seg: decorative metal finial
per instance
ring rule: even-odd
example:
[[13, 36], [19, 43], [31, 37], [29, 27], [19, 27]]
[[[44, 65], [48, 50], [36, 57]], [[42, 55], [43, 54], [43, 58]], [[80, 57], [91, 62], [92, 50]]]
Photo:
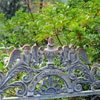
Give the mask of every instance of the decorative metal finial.
[[48, 40], [48, 46], [50, 47], [54, 47], [54, 41], [52, 37], [51, 36]]
[[30, 51], [31, 47], [29, 45], [25, 45], [21, 48], [24, 50], [25, 49], [29, 49]]
[[48, 40], [48, 44], [46, 49], [45, 47], [44, 53], [46, 57], [48, 60], [47, 66], [48, 65], [54, 65], [54, 62], [53, 61], [56, 56], [56, 49], [54, 47], [54, 41], [52, 37], [51, 36]]

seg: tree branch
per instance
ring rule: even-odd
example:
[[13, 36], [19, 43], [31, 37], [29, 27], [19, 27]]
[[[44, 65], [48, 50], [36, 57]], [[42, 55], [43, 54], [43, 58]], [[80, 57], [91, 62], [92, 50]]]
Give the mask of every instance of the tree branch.
[[43, 4], [43, 0], [40, 0], [40, 11], [38, 12], [42, 13]]
[[30, 13], [33, 20], [34, 22], [34, 18], [30, 7], [30, 1], [28, 0], [24, 0], [24, 1], [27, 6]]
[[61, 46], [63, 46], [62, 42], [61, 42], [59, 37], [58, 34], [55, 34]]

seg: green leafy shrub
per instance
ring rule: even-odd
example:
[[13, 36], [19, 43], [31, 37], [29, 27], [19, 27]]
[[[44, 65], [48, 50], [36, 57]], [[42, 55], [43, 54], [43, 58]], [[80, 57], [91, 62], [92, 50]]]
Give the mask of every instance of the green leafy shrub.
[[6, 37], [7, 45], [13, 45], [16, 47], [21, 46], [25, 44], [29, 44], [32, 45], [37, 42], [39, 46], [40, 45], [45, 45], [47, 42], [47, 38], [52, 36], [53, 37], [55, 41], [55, 45], [59, 45], [74, 44], [78, 47], [80, 46], [86, 49], [86, 50], [89, 54], [89, 59], [92, 61], [100, 61], [99, 57], [100, 53], [100, 33], [99, 35], [100, 29], [100, 5], [99, 0], [93, 0], [86, 2], [82, 1], [78, 2], [72, 0], [67, 4], [59, 3], [49, 6], [51, 7], [45, 8], [43, 9], [42, 13], [35, 13], [33, 14], [34, 18], [34, 22], [31, 15], [25, 12], [22, 11], [24, 10], [18, 10], [20, 11], [16, 12], [15, 16], [3, 23], [5, 28]]

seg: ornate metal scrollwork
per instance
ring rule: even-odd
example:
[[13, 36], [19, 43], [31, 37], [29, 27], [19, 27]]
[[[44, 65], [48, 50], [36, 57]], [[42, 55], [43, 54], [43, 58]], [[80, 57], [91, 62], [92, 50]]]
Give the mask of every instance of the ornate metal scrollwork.
[[[90, 64], [88, 57], [85, 50], [83, 48], [79, 48], [77, 51], [74, 45], [67, 46], [55, 48], [54, 46], [54, 42], [52, 38], [49, 38], [47, 48], [41, 47], [40, 48], [35, 45], [31, 47], [28, 45], [24, 45], [23, 48], [23, 53], [20, 52], [20, 50], [13, 50], [9, 58], [8, 64], [4, 67], [9, 69], [6, 75], [1, 71], [0, 72], [0, 98], [3, 98], [5, 91], [10, 88], [22, 87], [22, 89], [17, 91], [17, 96], [33, 96], [38, 94], [43, 95], [49, 94], [72, 93], [81, 91], [85, 90], [83, 88], [83, 84], [89, 85], [91, 90], [94, 91], [98, 87], [100, 87], [100, 81], [98, 77], [100, 77], [100, 72], [96, 70], [99, 68], [100, 64], [94, 65], [91, 69], [89, 68]], [[22, 77], [22, 80], [12, 83], [12, 81], [20, 72], [23, 72], [27, 74]], [[40, 66], [43, 60], [43, 56], [45, 56], [46, 57], [48, 61], [44, 67], [42, 67]], [[58, 59], [60, 63], [61, 61], [61, 66], [59, 67], [55, 65], [54, 60], [58, 55]], [[36, 90], [37, 86], [40, 82], [40, 86], [38, 90]], [[37, 68], [36, 70], [35, 66], [39, 66], [38, 70]], [[59, 82], [59, 80], [63, 82], [63, 84]]]

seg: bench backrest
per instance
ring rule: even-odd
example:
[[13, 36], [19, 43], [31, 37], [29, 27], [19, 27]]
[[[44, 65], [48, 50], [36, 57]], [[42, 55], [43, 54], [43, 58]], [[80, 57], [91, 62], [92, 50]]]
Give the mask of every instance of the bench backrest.
[[[0, 96], [2, 100], [30, 100], [49, 99], [67, 97], [73, 97], [80, 96], [95, 95], [100, 94], [100, 89], [99, 91], [100, 83], [99, 77], [100, 75], [99, 68], [99, 64], [92, 65], [94, 66], [90, 68], [91, 63], [90, 65], [86, 51], [82, 48], [76, 49], [74, 45], [66, 46], [55, 48], [54, 46], [54, 42], [52, 38], [49, 38], [47, 48], [41, 47], [40, 48], [35, 45], [31, 47], [28, 45], [24, 45], [23, 48], [23, 53], [20, 52], [20, 50], [13, 50], [9, 58], [8, 64], [5, 68], [9, 69], [5, 76], [1, 70], [0, 73]], [[12, 88], [19, 88], [21, 89], [17, 90], [16, 95], [17, 97], [4, 98], [4, 94], [6, 90], [7, 90]], [[22, 79], [23, 80], [15, 81], [13, 82], [17, 75], [20, 75], [23, 71], [24, 73]], [[15, 60], [20, 59], [17, 61]]]

